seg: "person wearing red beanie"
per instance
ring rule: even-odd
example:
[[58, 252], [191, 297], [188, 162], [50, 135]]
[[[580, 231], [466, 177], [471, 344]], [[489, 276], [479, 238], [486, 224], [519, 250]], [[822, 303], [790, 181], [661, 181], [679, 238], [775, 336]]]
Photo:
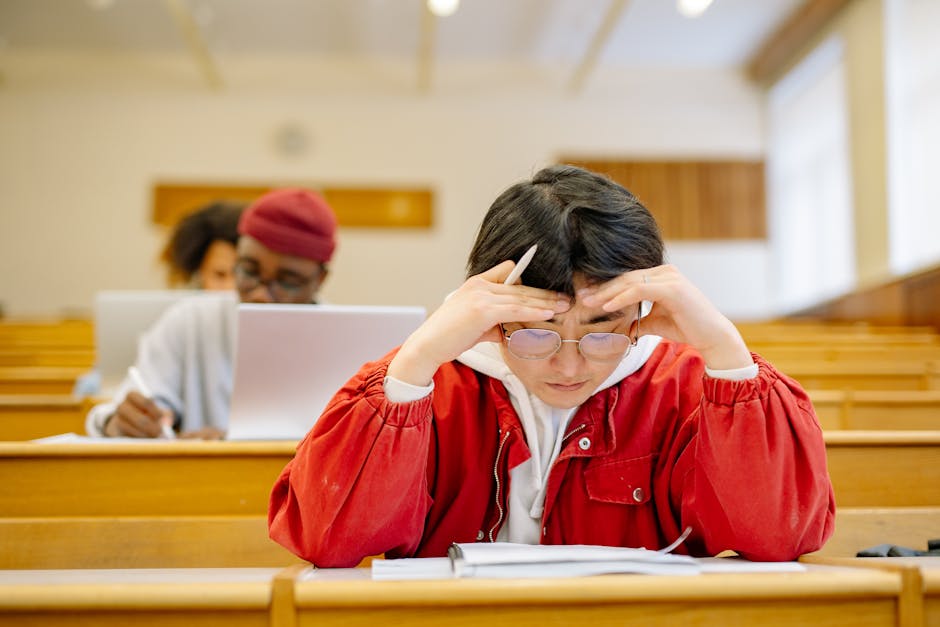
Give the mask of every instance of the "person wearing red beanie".
[[334, 212], [319, 195], [304, 189], [292, 188], [274, 190], [261, 197], [244, 211], [239, 222], [238, 256], [235, 268], [236, 285], [242, 302], [262, 303], [266, 302], [299, 303], [315, 302], [316, 294], [327, 274], [327, 266], [336, 248], [335, 234], [337, 223]]
[[328, 265], [336, 249], [337, 220], [333, 211], [321, 196], [304, 188], [276, 189], [260, 197], [243, 211], [238, 224], [239, 235], [234, 273], [238, 300], [230, 293], [221, 298], [203, 297], [187, 298], [172, 306], [141, 339], [135, 366], [149, 389], [149, 396], [144, 396], [131, 379], [125, 380], [114, 395], [118, 401], [95, 405], [86, 417], [86, 431], [93, 436], [161, 437], [166, 424], [185, 437], [215, 439], [223, 437], [227, 428], [237, 321], [237, 303], [315, 303], [320, 288], [328, 274]]

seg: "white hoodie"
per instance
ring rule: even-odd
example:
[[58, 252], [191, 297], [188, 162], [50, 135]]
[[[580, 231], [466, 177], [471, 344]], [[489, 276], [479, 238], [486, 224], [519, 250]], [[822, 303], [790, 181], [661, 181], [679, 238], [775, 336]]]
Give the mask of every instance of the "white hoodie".
[[[531, 455], [530, 459], [510, 471], [511, 487], [508, 497], [508, 522], [498, 531], [497, 541], [538, 544], [541, 536], [541, 523], [547, 480], [551, 466], [559, 455], [566, 427], [578, 408], [562, 409], [551, 407], [529, 392], [506, 364], [497, 343], [483, 342], [460, 355], [457, 360], [483, 374], [500, 380], [507, 389], [512, 404], [520, 418]], [[624, 358], [612, 373], [593, 393], [613, 386], [642, 367], [661, 340], [658, 336], [648, 335], [640, 338], [637, 345]], [[385, 394], [391, 402], [411, 402], [429, 395], [434, 386], [418, 387], [387, 377], [385, 381]]]

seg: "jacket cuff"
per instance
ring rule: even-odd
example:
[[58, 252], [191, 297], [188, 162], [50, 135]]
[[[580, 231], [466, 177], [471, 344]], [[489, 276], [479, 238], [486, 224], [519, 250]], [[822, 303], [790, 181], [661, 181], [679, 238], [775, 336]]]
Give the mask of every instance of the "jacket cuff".
[[392, 381], [417, 390], [425, 389], [398, 381], [386, 375], [390, 360], [378, 363], [376, 368], [365, 377], [364, 385], [361, 389], [363, 395], [367, 400], [384, 419], [387, 425], [404, 428], [413, 427], [430, 419], [432, 394], [434, 383], [432, 382], [426, 394], [410, 400], [401, 401], [396, 399], [401, 397], [390, 397], [386, 392], [386, 381]]
[[431, 394], [434, 388], [433, 380], [429, 386], [416, 386], [386, 375], [383, 381], [383, 386], [386, 397], [391, 403], [407, 403], [419, 400]]
[[738, 380], [708, 376], [703, 377], [704, 396], [707, 401], [721, 405], [731, 405], [736, 403], [749, 401], [765, 397], [778, 379], [780, 375], [772, 365], [757, 354], [751, 353], [754, 361], [753, 367], [757, 370], [755, 377]]

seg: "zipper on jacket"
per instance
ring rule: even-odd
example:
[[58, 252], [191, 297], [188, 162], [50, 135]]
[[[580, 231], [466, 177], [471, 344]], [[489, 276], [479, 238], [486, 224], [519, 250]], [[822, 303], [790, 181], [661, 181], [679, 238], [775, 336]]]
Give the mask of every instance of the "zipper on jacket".
[[581, 424], [572, 430], [563, 437], [562, 444], [564, 444], [567, 440], [570, 437], [581, 430], [586, 428], [588, 424]]
[[495, 542], [494, 532], [500, 525], [504, 516], [504, 510], [502, 506], [500, 497], [501, 485], [499, 474], [499, 461], [505, 444], [510, 434], [508, 431], [502, 437], [494, 464], [494, 477], [496, 485], [496, 504], [499, 514], [498, 519], [489, 531], [488, 535], [490, 543]]

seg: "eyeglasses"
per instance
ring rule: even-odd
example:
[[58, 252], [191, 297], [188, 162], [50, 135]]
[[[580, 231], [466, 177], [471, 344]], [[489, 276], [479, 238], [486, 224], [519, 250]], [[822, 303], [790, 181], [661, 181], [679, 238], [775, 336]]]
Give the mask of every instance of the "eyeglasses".
[[234, 268], [234, 274], [237, 291], [244, 293], [249, 293], [261, 286], [266, 288], [274, 300], [279, 302], [288, 301], [296, 298], [320, 276], [320, 271], [309, 277], [292, 276], [278, 277], [266, 280], [262, 279], [257, 269], [248, 264], [237, 262]]
[[552, 330], [532, 328], [522, 328], [507, 334], [504, 328], [502, 329], [509, 351], [517, 358], [528, 360], [538, 360], [547, 359], [559, 351], [564, 343], [576, 343], [582, 356], [589, 360], [599, 362], [609, 362], [618, 361], [627, 355], [632, 347], [638, 345], [640, 313], [638, 308], [635, 334], [633, 338], [621, 333], [589, 333], [577, 340], [566, 340], [561, 338], [560, 334]]

